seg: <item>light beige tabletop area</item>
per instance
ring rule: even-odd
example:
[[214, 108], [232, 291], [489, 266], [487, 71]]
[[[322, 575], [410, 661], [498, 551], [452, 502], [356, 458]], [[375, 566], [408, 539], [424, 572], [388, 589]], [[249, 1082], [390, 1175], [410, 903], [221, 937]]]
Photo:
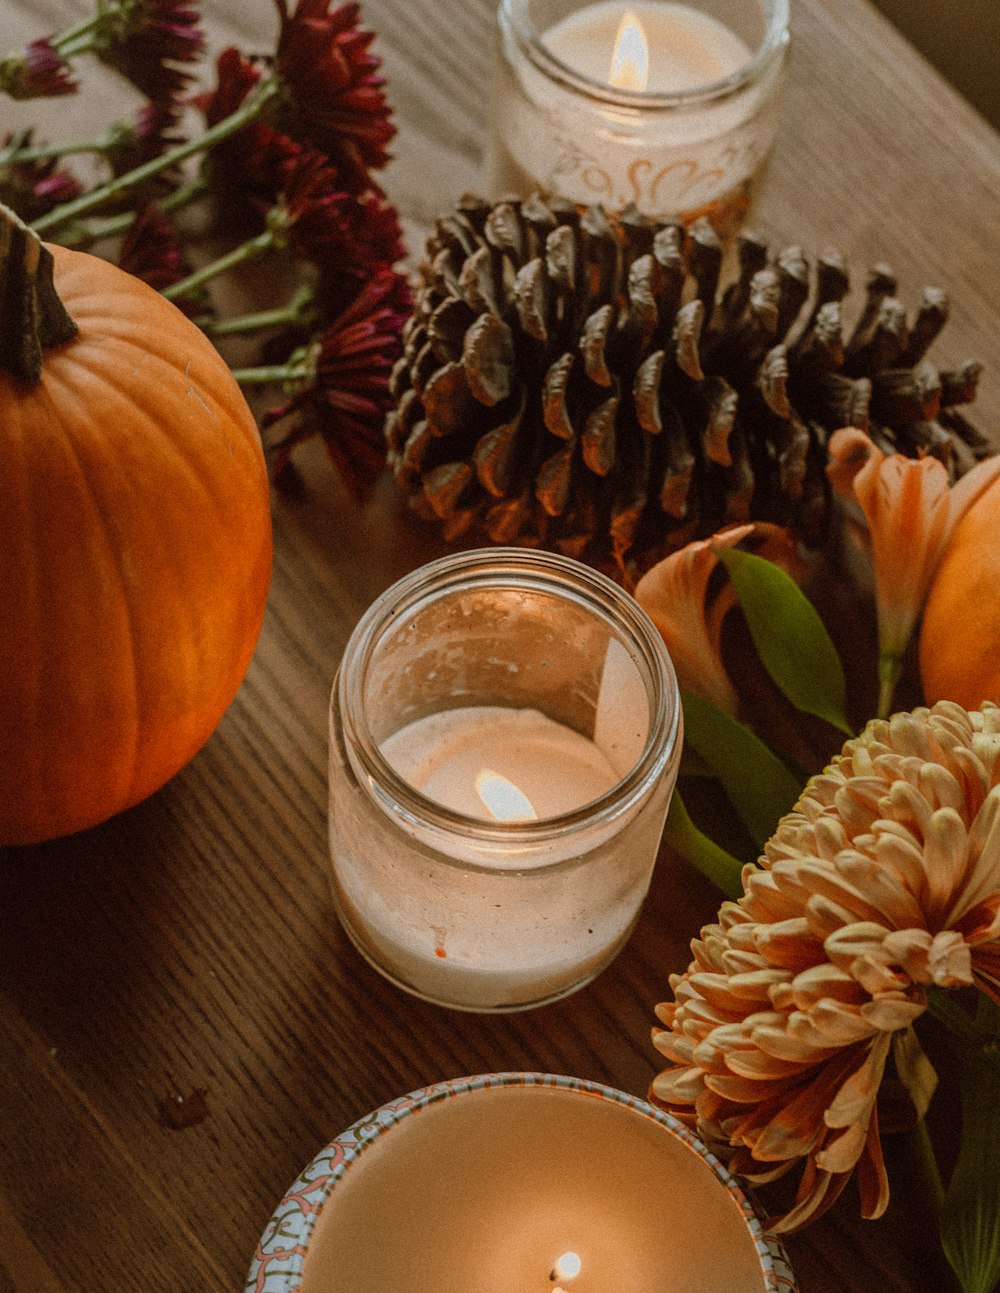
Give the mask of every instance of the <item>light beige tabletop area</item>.
[[[0, 851], [0, 1291], [19, 1293], [236, 1293], [273, 1205], [323, 1143], [382, 1102], [439, 1079], [507, 1069], [572, 1074], [643, 1095], [658, 1065], [649, 1039], [654, 1005], [667, 995], [667, 976], [687, 964], [689, 940], [715, 912], [718, 897], [706, 882], [664, 853], [636, 933], [610, 971], [562, 1003], [511, 1016], [461, 1015], [418, 1002], [391, 987], [364, 964], [335, 923], [326, 870], [326, 714], [331, 680], [348, 635], [368, 603], [393, 580], [446, 549], [442, 540], [412, 519], [387, 480], [364, 508], [349, 501], [321, 451], [309, 447], [300, 495], [274, 496], [275, 566], [268, 615], [251, 672], [216, 733], [195, 760], [150, 801], [96, 829], [51, 845]], [[917, 305], [924, 285], [947, 290], [953, 314], [934, 351], [943, 367], [981, 358], [985, 366], [973, 421], [990, 433], [1000, 422], [1000, 139], [865, 0], [793, 0], [793, 54], [780, 131], [756, 223], [776, 248], [797, 243], [809, 257], [838, 246], [859, 284], [876, 261], [892, 264], [904, 299]], [[491, 0], [369, 0], [363, 17], [376, 30], [398, 131], [386, 187], [401, 212], [415, 258], [427, 227], [465, 190], [476, 188], [487, 125], [493, 18]], [[828, 1216], [787, 1244], [803, 1293], [921, 1293], [948, 1287], [930, 1225], [901, 1188], [880, 1223], [861, 1222], [851, 1186]], [[269, 48], [276, 24], [269, 0], [205, 0], [212, 47]], [[74, 0], [4, 0], [3, 51], [80, 16]], [[49, 136], [85, 133], [87, 120], [59, 104], [43, 119]], [[189, 1127], [170, 1126], [163, 1110], [193, 1099], [205, 1102]], [[0, 133], [42, 113], [2, 102]], [[903, 1149], [890, 1144], [890, 1180], [909, 1176]]]

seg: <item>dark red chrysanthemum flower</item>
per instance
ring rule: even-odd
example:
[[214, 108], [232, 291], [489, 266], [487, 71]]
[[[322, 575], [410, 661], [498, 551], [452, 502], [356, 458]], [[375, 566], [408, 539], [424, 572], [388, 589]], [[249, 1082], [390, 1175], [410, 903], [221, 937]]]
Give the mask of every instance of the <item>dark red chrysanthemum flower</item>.
[[[284, 168], [304, 151], [303, 146], [259, 117], [217, 144], [207, 157], [204, 170], [220, 206], [219, 221], [237, 237], [240, 231], [246, 234], [250, 226], [259, 227], [259, 217], [276, 203], [283, 184]], [[217, 84], [213, 91], [192, 97], [191, 103], [202, 112], [209, 128], [230, 116], [238, 109], [260, 80], [261, 70], [258, 64], [246, 58], [235, 48], [227, 48], [217, 59]]]
[[82, 194], [82, 186], [79, 180], [67, 171], [60, 170], [55, 164], [41, 163], [33, 168], [25, 167], [26, 171], [34, 170], [34, 176], [31, 182], [32, 191], [44, 210], [49, 210]]
[[218, 57], [216, 64], [217, 83], [215, 89], [192, 96], [191, 103], [204, 115], [207, 125], [211, 127], [232, 114], [237, 109], [260, 80], [261, 70], [256, 61], [246, 58], [236, 47], [227, 47]]
[[217, 228], [231, 238], [244, 239], [260, 231], [268, 214], [279, 206], [287, 170], [303, 152], [302, 146], [272, 127], [261, 122], [254, 122], [227, 139], [212, 152], [203, 169], [203, 175], [208, 179], [215, 202]]
[[349, 215], [352, 230], [353, 264], [357, 271], [367, 276], [380, 264], [394, 264], [407, 254], [397, 210], [378, 193], [370, 193], [352, 203]]
[[290, 15], [287, 0], [276, 0], [281, 19], [276, 68], [290, 91], [291, 103], [285, 107], [294, 116], [294, 124], [286, 127], [294, 137], [306, 139], [329, 155], [346, 185], [357, 194], [375, 186], [368, 172], [382, 167], [389, 161], [388, 145], [395, 133], [383, 89], [385, 80], [377, 75], [381, 61], [368, 51], [374, 34], [357, 29], [360, 13], [358, 3], [347, 3], [330, 7], [330, 0], [301, 0]]
[[281, 194], [271, 218], [280, 230], [279, 237], [301, 256], [321, 263], [331, 256], [338, 260], [346, 259], [351, 243], [351, 231], [348, 210], [354, 200], [340, 182], [336, 171], [322, 154], [311, 149], [288, 158], [281, 168]]
[[[340, 314], [355, 297], [364, 281], [379, 272], [381, 268], [392, 265], [406, 255], [396, 209], [377, 194], [369, 194], [365, 198], [352, 200], [344, 208], [346, 238], [341, 252], [313, 260], [318, 273], [313, 298], [325, 317], [333, 317]], [[407, 282], [400, 276], [399, 281], [409, 301]]]
[[115, 68], [150, 99], [161, 100], [175, 96], [188, 85], [190, 78], [178, 65], [193, 62], [199, 57], [204, 45], [198, 10], [189, 0], [138, 0], [133, 4], [123, 6], [115, 12], [108, 11], [108, 21], [97, 51], [100, 60]]
[[30, 42], [21, 53], [10, 55], [0, 61], [0, 91], [17, 100], [61, 96], [75, 93], [78, 87], [72, 75], [71, 67], [52, 46], [50, 37], [43, 37]]
[[384, 418], [391, 401], [388, 378], [401, 350], [401, 330], [409, 309], [409, 291], [403, 276], [385, 266], [367, 282], [350, 305], [323, 332], [305, 353], [309, 373], [303, 386], [282, 406], [266, 413], [261, 421], [265, 429], [294, 416], [294, 427], [272, 448], [274, 477], [281, 479], [296, 445], [315, 435], [320, 435], [345, 484], [355, 497], [363, 498], [385, 466]]
[[149, 101], [137, 110], [131, 123], [122, 123], [117, 131], [114, 143], [104, 154], [115, 175], [122, 175], [183, 142], [184, 136], [177, 131], [182, 108], [176, 100], [169, 98], [161, 101]]
[[[79, 196], [82, 190], [80, 182], [70, 173], [59, 168], [56, 159], [46, 159], [41, 161], [14, 163], [0, 168], [0, 201], [12, 209], [26, 222], [31, 222], [60, 204]], [[32, 135], [30, 131], [14, 136], [8, 135], [3, 142], [3, 149], [13, 145], [28, 148], [32, 145]]]
[[[120, 267], [160, 292], [190, 274], [191, 268], [184, 255], [179, 235], [169, 217], [152, 202], [142, 202], [138, 208], [136, 218], [124, 235], [117, 258]], [[186, 313], [194, 313], [196, 303], [179, 300], [174, 302]]]

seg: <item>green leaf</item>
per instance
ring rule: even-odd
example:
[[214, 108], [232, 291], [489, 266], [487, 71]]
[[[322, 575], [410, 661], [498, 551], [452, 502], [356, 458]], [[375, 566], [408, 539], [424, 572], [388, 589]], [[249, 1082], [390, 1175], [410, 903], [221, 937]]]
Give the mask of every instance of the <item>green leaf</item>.
[[682, 747], [679, 775], [684, 777], [701, 778], [714, 778], [715, 774], [712, 768], [698, 754], [690, 744], [685, 743]]
[[738, 900], [743, 894], [741, 876], [743, 864], [719, 846], [696, 827], [690, 816], [679, 792], [676, 788], [670, 804], [664, 832], [664, 841], [680, 856], [690, 863], [729, 898]]
[[795, 581], [773, 562], [738, 549], [728, 548], [717, 551], [718, 559], [725, 564], [738, 597], [761, 662], [782, 693], [799, 710], [820, 717], [849, 736], [854, 735], [846, 717], [846, 682], [840, 658], [817, 612]]
[[1000, 1279], [1000, 1173], [997, 1169], [997, 1147], [1000, 1143], [1000, 1052], [997, 1039], [1000, 1011], [981, 993], [977, 1023], [992, 1032], [995, 1040], [989, 1045], [966, 1054], [962, 1086], [962, 1138], [956, 1167], [946, 1192], [941, 1219], [942, 1245], [965, 1293], [992, 1293]]
[[731, 715], [696, 694], [682, 690], [685, 740], [714, 771], [758, 848], [773, 834], [778, 822], [794, 805], [802, 789], [801, 783], [753, 732]]

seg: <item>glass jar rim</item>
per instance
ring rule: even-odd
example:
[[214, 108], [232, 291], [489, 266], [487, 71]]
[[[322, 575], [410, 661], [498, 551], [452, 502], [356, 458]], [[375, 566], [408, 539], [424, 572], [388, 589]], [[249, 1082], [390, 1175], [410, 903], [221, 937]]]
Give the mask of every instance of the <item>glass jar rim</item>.
[[542, 74], [576, 92], [617, 108], [651, 111], [703, 107], [729, 98], [759, 80], [773, 59], [783, 57], [789, 44], [789, 0], [770, 0], [770, 10], [763, 38], [749, 60], [725, 78], [689, 89], [673, 92], [621, 89], [581, 73], [552, 53], [528, 16], [529, 0], [500, 0], [497, 18], [502, 28], [509, 21], [512, 36], [524, 54]]
[[[476, 549], [442, 557], [409, 573], [385, 590], [365, 611], [348, 640], [337, 674], [331, 703], [339, 700], [343, 725], [350, 733], [353, 751], [370, 779], [372, 793], [390, 815], [423, 829], [427, 827], [488, 843], [535, 845], [622, 816], [647, 794], [680, 755], [683, 720], [676, 674], [663, 640], [644, 609], [607, 576], [568, 557], [540, 550], [497, 547]], [[646, 743], [632, 768], [600, 796], [567, 813], [530, 821], [487, 821], [452, 810], [414, 788], [386, 760], [364, 717], [364, 691], [367, 669], [382, 632], [446, 590], [465, 588], [527, 588], [567, 596], [566, 580], [574, 581], [575, 600], [589, 604], [637, 648], [653, 684], [653, 703]]]

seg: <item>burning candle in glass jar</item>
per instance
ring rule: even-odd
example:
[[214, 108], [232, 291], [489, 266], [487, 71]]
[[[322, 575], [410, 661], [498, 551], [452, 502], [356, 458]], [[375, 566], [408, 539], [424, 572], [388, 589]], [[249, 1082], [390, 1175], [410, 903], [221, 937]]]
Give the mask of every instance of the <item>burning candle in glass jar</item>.
[[535, 190], [585, 203], [598, 201], [615, 210], [632, 203], [643, 213], [660, 218], [708, 214], [723, 236], [736, 228], [745, 216], [753, 184], [760, 174], [775, 133], [777, 100], [787, 48], [787, 0], [722, 0], [709, 12], [698, 3], [672, 3], [667, 0], [604, 0], [582, 5], [562, 0], [502, 0], [499, 12], [499, 50], [487, 182], [492, 199], [511, 193], [524, 197]]
[[511, 1010], [555, 999], [581, 986], [607, 965], [628, 939], [648, 886], [680, 757], [681, 716], [675, 677], [660, 636], [633, 599], [596, 571], [552, 554], [497, 548], [445, 558], [400, 581], [366, 613], [349, 642], [331, 696], [330, 825], [333, 894], [342, 925], [363, 955], [392, 981], [429, 1000], [467, 1010]]

